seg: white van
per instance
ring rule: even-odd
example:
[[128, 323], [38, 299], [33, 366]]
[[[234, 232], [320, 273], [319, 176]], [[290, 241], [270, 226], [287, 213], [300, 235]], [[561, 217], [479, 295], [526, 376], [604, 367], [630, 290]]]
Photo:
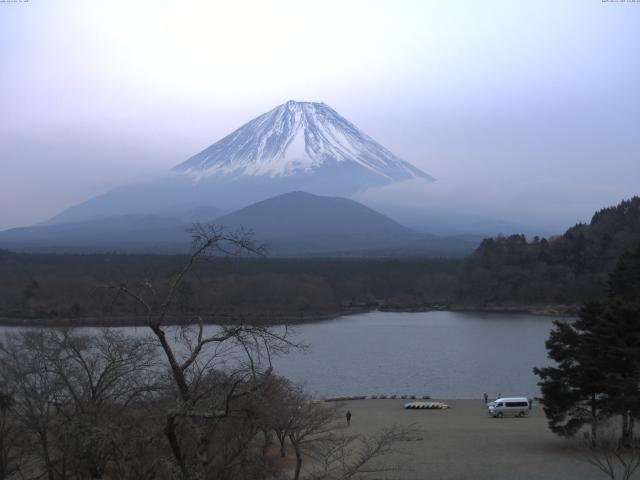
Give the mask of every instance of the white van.
[[494, 401], [487, 404], [487, 408], [489, 416], [500, 418], [508, 416], [525, 417], [528, 413], [530, 409], [529, 399], [522, 397], [508, 397], [510, 398], [502, 397], [504, 398], [499, 398]]

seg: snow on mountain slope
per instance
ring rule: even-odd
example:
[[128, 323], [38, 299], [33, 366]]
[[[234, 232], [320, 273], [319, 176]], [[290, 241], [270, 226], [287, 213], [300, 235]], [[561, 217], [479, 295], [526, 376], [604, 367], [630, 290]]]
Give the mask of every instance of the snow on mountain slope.
[[201, 152], [175, 167], [175, 171], [184, 173], [195, 179], [211, 177], [226, 178], [267, 176], [273, 179], [303, 174], [307, 176], [324, 170], [337, 171], [364, 171], [368, 177], [374, 176], [373, 184], [382, 184], [414, 178], [433, 180], [430, 176], [407, 162], [402, 160], [376, 142], [324, 103], [289, 101], [256, 118]]
[[320, 195], [347, 196], [385, 186], [395, 182], [412, 179], [427, 183], [433, 181], [432, 177], [387, 150], [325, 104], [290, 101], [258, 117], [173, 169], [168, 176], [118, 187], [67, 209], [49, 220], [48, 224], [71, 222], [129, 214], [169, 215], [177, 211], [184, 211], [203, 206], [213, 206], [226, 210], [233, 210], [286, 192], [303, 191]]

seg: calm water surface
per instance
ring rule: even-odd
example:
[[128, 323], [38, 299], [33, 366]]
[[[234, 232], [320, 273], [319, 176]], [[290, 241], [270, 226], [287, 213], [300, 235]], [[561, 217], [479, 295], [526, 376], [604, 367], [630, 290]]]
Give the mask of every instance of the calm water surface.
[[544, 345], [554, 318], [518, 314], [496, 313], [467, 313], [438, 311], [418, 313], [400, 313], [378, 312], [346, 316], [329, 321], [301, 325], [297, 330], [300, 339], [312, 346], [307, 353], [294, 353], [275, 362], [277, 371], [294, 380], [305, 384], [309, 392], [325, 396], [388, 394], [416, 394], [442, 398], [480, 398], [483, 393], [532, 397], [538, 394], [537, 377], [531, 372], [534, 366], [549, 365]]
[[[273, 360], [276, 372], [304, 385], [309, 393], [319, 396], [402, 394], [429, 395], [435, 398], [481, 398], [483, 391], [493, 397], [498, 394], [530, 397], [538, 395], [537, 378], [532, 372], [532, 367], [548, 365], [544, 343], [549, 334], [554, 318], [520, 314], [436, 311], [432, 312], [410, 313], [376, 312], [345, 316], [331, 320], [295, 326], [296, 340], [311, 346], [307, 352], [294, 352], [285, 357]], [[127, 327], [127, 332], [139, 335], [147, 334], [147, 329]], [[10, 331], [12, 327], [3, 327], [0, 331]]]

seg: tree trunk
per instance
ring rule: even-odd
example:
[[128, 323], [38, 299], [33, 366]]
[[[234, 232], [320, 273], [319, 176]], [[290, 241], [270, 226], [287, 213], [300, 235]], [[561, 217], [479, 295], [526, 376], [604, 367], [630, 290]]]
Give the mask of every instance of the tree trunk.
[[280, 455], [282, 458], [286, 457], [286, 450], [285, 446], [286, 438], [286, 434], [281, 434], [281, 432], [280, 431], [276, 431], [276, 435], [278, 439], [280, 446]]
[[262, 451], [263, 457], [264, 455], [265, 457], [268, 452], [271, 441], [270, 443], [270, 439], [271, 440], [269, 431], [267, 430], [262, 430], [263, 436], [263, 441], [264, 439]]
[[180, 393], [185, 408], [190, 402], [190, 396], [189, 387], [185, 375], [176, 358], [172, 348], [166, 338], [166, 334], [159, 326], [149, 325], [152, 330], [158, 339], [165, 354], [172, 372], [175, 381]]
[[188, 479], [189, 477], [182, 453], [177, 436], [176, 432], [176, 428], [175, 419], [172, 415], [167, 415], [167, 423], [164, 432], [168, 440], [175, 460], [179, 468], [182, 475], [183, 479]]
[[628, 411], [624, 410], [621, 415], [622, 424], [621, 439], [621, 445], [624, 446], [628, 445], [629, 441], [629, 418]]
[[53, 464], [50, 457], [48, 445], [48, 437], [46, 432], [40, 432], [40, 440], [42, 451], [44, 461], [47, 472], [47, 476], [49, 480], [55, 480], [55, 473], [54, 469]]
[[301, 451], [298, 444], [297, 443], [292, 441], [292, 443], [294, 447], [296, 458], [296, 466], [294, 476], [294, 480], [299, 480], [300, 476], [302, 461], [302, 456]]
[[280, 454], [282, 458], [286, 457], [285, 439], [282, 439], [280, 442]]
[[596, 400], [595, 395], [592, 395], [591, 408], [592, 419], [591, 422], [591, 447], [595, 449], [597, 446], [597, 413]]
[[205, 480], [208, 464], [208, 452], [209, 440], [205, 426], [197, 425], [193, 421], [193, 426], [198, 438], [197, 452], [198, 462], [198, 471], [194, 475], [194, 480]]

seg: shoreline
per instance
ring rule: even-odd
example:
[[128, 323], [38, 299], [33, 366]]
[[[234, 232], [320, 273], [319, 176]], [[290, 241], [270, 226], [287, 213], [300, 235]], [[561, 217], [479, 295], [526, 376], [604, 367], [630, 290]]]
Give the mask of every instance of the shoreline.
[[348, 410], [353, 414], [349, 425], [343, 424], [350, 434], [373, 435], [396, 424], [411, 429], [412, 435], [402, 443], [398, 450], [385, 459], [388, 464], [402, 466], [401, 476], [402, 480], [422, 480], [427, 477], [445, 480], [476, 480], [480, 479], [509, 480], [516, 478], [522, 480], [596, 480], [602, 477], [601, 472], [584, 460], [584, 452], [578, 438], [570, 439], [561, 438], [550, 431], [542, 408], [536, 403], [525, 418], [493, 418], [487, 415], [482, 399], [437, 398], [435, 400], [448, 404], [449, 408], [421, 410], [403, 408], [406, 400], [344, 401], [341, 412]]
[[[147, 327], [144, 316], [122, 318], [118, 317], [105, 318], [99, 317], [53, 318], [39, 317], [12, 317], [0, 315], [0, 326], [17, 327], [50, 327], [54, 328], [67, 327]], [[212, 318], [204, 318], [203, 325], [226, 325], [235, 324], [234, 320], [242, 319], [247, 323], [253, 323], [257, 325], [292, 325], [302, 323], [310, 323], [331, 320], [344, 316], [377, 311], [379, 308], [353, 308], [336, 312], [296, 315], [286, 315], [282, 314], [246, 316], [242, 314], [222, 314]], [[165, 326], [176, 326], [186, 323], [176, 319], [168, 319]]]
[[[276, 325], [310, 323], [332, 320], [344, 316], [366, 313], [378, 312], [401, 313], [415, 313], [439, 311], [445, 311], [467, 313], [503, 313], [526, 314], [540, 316], [555, 316], [565, 318], [575, 317], [578, 312], [578, 306], [572, 305], [541, 305], [519, 306], [471, 306], [454, 304], [450, 305], [432, 305], [409, 307], [389, 306], [381, 305], [366, 307], [354, 307], [335, 312], [315, 313], [296, 315], [279, 314], [267, 315], [254, 315], [246, 318], [242, 315], [226, 314], [204, 320], [204, 325], [223, 325], [233, 323], [234, 319], [241, 318], [259, 325]], [[55, 318], [39, 317], [22, 317], [0, 316], [0, 326], [9, 327], [48, 327], [53, 328], [76, 327], [142, 327], [147, 326], [143, 316], [122, 318], [114, 317], [110, 318], [98, 317]], [[167, 322], [167, 326], [178, 325], [184, 322], [175, 320]]]
[[434, 311], [467, 312], [492, 313], [509, 313], [526, 314], [540, 316], [548, 316], [575, 317], [579, 311], [579, 305], [563, 305], [555, 304], [533, 305], [472, 305], [450, 304], [448, 305], [441, 305], [421, 306], [413, 307], [381, 306], [377, 310], [386, 312], [401, 313], [414, 313]]

